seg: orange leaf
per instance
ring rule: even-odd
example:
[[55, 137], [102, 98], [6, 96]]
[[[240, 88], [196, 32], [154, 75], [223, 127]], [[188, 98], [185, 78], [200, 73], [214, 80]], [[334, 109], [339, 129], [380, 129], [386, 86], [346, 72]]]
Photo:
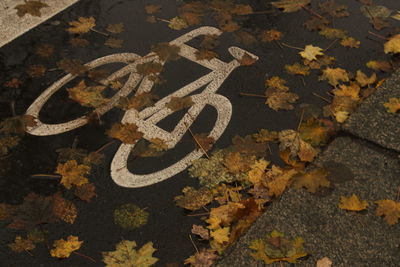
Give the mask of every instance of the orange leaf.
[[385, 199], [387, 200], [381, 200], [374, 202], [378, 204], [378, 207], [376, 211], [376, 215], [379, 216], [384, 216], [384, 218], [389, 225], [393, 225], [397, 223], [400, 217], [400, 202], [394, 202], [396, 201]]
[[349, 198], [342, 196], [341, 197], [339, 205], [339, 208], [346, 210], [355, 211], [360, 211], [366, 209], [368, 205], [368, 202], [364, 200], [365, 201], [360, 201], [358, 197], [354, 194], [351, 195], [353, 196], [347, 197]]

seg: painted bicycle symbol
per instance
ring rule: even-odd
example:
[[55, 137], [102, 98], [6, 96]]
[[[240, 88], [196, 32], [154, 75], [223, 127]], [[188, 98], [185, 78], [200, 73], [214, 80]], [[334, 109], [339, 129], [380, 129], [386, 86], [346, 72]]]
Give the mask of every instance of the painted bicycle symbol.
[[[226, 97], [215, 93], [231, 72], [240, 65], [239, 60], [246, 54], [258, 60], [258, 57], [237, 47], [230, 47], [228, 50], [234, 59], [227, 63], [215, 58], [210, 60], [197, 60], [194, 53], [198, 50], [184, 43], [198, 36], [211, 34], [218, 35], [223, 34], [219, 29], [206, 26], [194, 30], [185, 34], [169, 43], [180, 47], [180, 56], [208, 68], [211, 72], [188, 84], [160, 100], [152, 106], [139, 111], [132, 109], [126, 111], [122, 119], [122, 123], [135, 123], [146, 140], [157, 138], [164, 140], [169, 148], [174, 148], [206, 105], [212, 105], [217, 110], [217, 118], [214, 126], [208, 136], [216, 140], [222, 135], [230, 121], [232, 113], [232, 105]], [[90, 69], [112, 63], [123, 63], [128, 64], [112, 74], [101, 82], [106, 85], [122, 77], [128, 76], [126, 83], [110, 100], [107, 104], [99, 107], [94, 110], [100, 117], [114, 107], [121, 97], [126, 97], [137, 87], [136, 94], [150, 92], [154, 84], [148, 77], [144, 77], [136, 72], [136, 65], [152, 61], [166, 63], [153, 58], [154, 52], [143, 57], [132, 53], [121, 53], [102, 57], [85, 64]], [[120, 186], [133, 188], [142, 187], [154, 184], [169, 178], [186, 169], [195, 160], [203, 156], [203, 151], [195, 149], [177, 162], [166, 168], [149, 174], [135, 174], [128, 170], [127, 164], [128, 158], [136, 144], [121, 144], [114, 157], [111, 164], [111, 177]], [[171, 132], [166, 131], [155, 124], [175, 112], [165, 106], [173, 97], [183, 97], [190, 94], [205, 85], [205, 90], [198, 94], [191, 95], [193, 104]], [[53, 124], [46, 124], [37, 119], [37, 125], [28, 129], [28, 133], [39, 136], [55, 135], [76, 129], [88, 123], [87, 118], [83, 116], [65, 123]], [[27, 110], [26, 114], [39, 118], [39, 114], [42, 108], [52, 95], [70, 81], [74, 79], [77, 75], [67, 74], [44, 91], [31, 105]]]

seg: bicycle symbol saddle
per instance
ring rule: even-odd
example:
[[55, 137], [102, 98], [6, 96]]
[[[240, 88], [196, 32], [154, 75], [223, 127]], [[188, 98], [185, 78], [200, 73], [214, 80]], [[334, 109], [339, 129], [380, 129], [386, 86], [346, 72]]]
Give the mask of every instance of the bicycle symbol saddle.
[[[217, 110], [217, 118], [214, 126], [208, 136], [216, 140], [222, 135], [230, 121], [232, 114], [232, 105], [226, 97], [215, 93], [231, 72], [240, 65], [239, 61], [246, 54], [257, 60], [258, 57], [238, 47], [232, 47], [228, 49], [234, 59], [227, 63], [215, 58], [210, 60], [198, 60], [195, 55], [198, 50], [184, 43], [198, 36], [211, 34], [218, 35], [223, 33], [215, 27], [204, 26], [189, 32], [169, 43], [180, 47], [180, 56], [208, 68], [211, 72], [186, 85], [160, 100], [152, 106], [139, 111], [132, 109], [126, 111], [122, 119], [121, 123], [135, 123], [138, 127], [138, 131], [143, 132], [143, 138], [148, 140], [156, 138], [163, 140], [171, 149], [177, 144], [206, 105], [212, 105]], [[136, 65], [152, 61], [166, 63], [154, 58], [154, 52], [142, 57], [132, 53], [121, 53], [100, 57], [84, 65], [91, 69], [111, 63], [123, 63], [128, 64], [100, 82], [106, 85], [115, 80], [129, 75], [125, 85], [104, 105], [93, 110], [100, 116], [112, 109], [117, 103], [120, 98], [128, 96], [137, 87], [136, 94], [150, 92], [154, 84], [148, 77], [143, 77], [136, 72]], [[129, 155], [136, 144], [121, 144], [114, 157], [111, 164], [111, 177], [120, 186], [132, 188], [142, 187], [154, 184], [169, 178], [186, 169], [195, 160], [203, 156], [203, 151], [195, 149], [180, 160], [167, 168], [148, 174], [135, 174], [128, 170], [127, 163]], [[47, 124], [40, 121], [39, 116], [40, 111], [49, 98], [67, 83], [78, 76], [67, 74], [44, 91], [27, 109], [26, 114], [37, 118], [37, 125], [28, 129], [28, 133], [39, 136], [55, 135], [73, 130], [84, 125], [88, 122], [85, 116], [64, 123], [54, 124]], [[156, 125], [160, 121], [174, 112], [165, 106], [173, 97], [183, 97], [188, 95], [204, 85], [206, 87], [202, 92], [191, 96], [193, 104], [171, 132], [166, 131]]]

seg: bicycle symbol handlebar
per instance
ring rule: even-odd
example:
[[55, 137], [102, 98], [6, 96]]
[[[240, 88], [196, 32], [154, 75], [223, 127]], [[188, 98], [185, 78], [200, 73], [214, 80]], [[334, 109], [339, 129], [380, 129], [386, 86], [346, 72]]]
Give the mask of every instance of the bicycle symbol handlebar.
[[[198, 36], [211, 34], [218, 35], [223, 33], [215, 27], [204, 26], [187, 33], [169, 43], [180, 47], [180, 56], [208, 68], [211, 72], [188, 84], [160, 100], [152, 106], [139, 111], [132, 109], [126, 111], [122, 119], [121, 123], [135, 123], [138, 127], [138, 131], [143, 132], [143, 138], [149, 140], [155, 138], [162, 139], [171, 149], [177, 144], [197, 117], [207, 104], [213, 106], [217, 112], [217, 118], [214, 126], [208, 136], [216, 140], [222, 135], [230, 121], [232, 114], [232, 105], [226, 97], [215, 93], [233, 70], [240, 65], [239, 60], [246, 54], [258, 60], [258, 57], [238, 47], [230, 47], [228, 50], [235, 59], [227, 63], [215, 58], [210, 60], [198, 60], [195, 55], [198, 50], [185, 44], [187, 42]], [[112, 109], [121, 97], [128, 96], [137, 87], [136, 94], [150, 92], [154, 84], [148, 77], [143, 77], [136, 72], [136, 65], [152, 61], [165, 64], [154, 57], [154, 52], [142, 57], [132, 53], [121, 53], [102, 57], [85, 64], [90, 69], [112, 63], [123, 63], [128, 64], [100, 82], [106, 85], [113, 81], [129, 75], [127, 81], [122, 87], [110, 100], [107, 104], [97, 107], [94, 111], [100, 116]], [[192, 161], [201, 157], [204, 153], [199, 150], [194, 150], [177, 162], [162, 170], [147, 174], [135, 174], [129, 171], [127, 165], [128, 157], [136, 144], [121, 144], [114, 157], [111, 164], [111, 177], [119, 186], [134, 188], [155, 184], [171, 177], [186, 169]], [[41, 136], [54, 135], [70, 131], [87, 124], [87, 118], [83, 116], [65, 123], [53, 124], [47, 124], [40, 121], [39, 114], [44, 105], [52, 95], [70, 81], [78, 76], [67, 74], [44, 91], [31, 105], [25, 113], [37, 118], [37, 125], [28, 129], [29, 134]], [[160, 121], [175, 112], [165, 106], [173, 97], [185, 97], [202, 86], [206, 86], [202, 92], [191, 96], [193, 104], [188, 111], [178, 123], [172, 132], [168, 132], [156, 125]]]

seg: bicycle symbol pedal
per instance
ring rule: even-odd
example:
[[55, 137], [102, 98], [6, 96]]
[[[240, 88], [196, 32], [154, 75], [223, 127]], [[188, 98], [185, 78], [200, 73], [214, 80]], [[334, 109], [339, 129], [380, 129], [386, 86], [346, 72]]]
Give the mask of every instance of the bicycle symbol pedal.
[[[238, 47], [230, 47], [228, 50], [234, 59], [227, 63], [215, 58], [210, 60], [198, 60], [195, 55], [198, 50], [184, 43], [202, 35], [219, 35], [223, 33], [217, 28], [204, 26], [187, 33], [168, 43], [180, 47], [179, 55], [184, 58], [208, 68], [211, 72], [186, 85], [160, 100], [152, 106], [139, 111], [132, 109], [126, 111], [121, 121], [123, 123], [135, 123], [138, 127], [138, 131], [142, 132], [144, 138], [148, 140], [158, 138], [165, 141], [169, 148], [174, 148], [206, 105], [212, 105], [217, 110], [217, 118], [214, 126], [208, 136], [216, 140], [222, 135], [230, 121], [232, 114], [232, 105], [226, 97], [215, 93], [232, 71], [240, 65], [240, 59], [246, 54], [257, 61], [258, 57]], [[142, 57], [132, 53], [121, 53], [100, 57], [84, 65], [91, 69], [111, 63], [123, 63], [127, 65], [113, 73], [101, 83], [107, 84], [118, 79], [129, 75], [127, 81], [117, 93], [112, 97], [108, 103], [95, 109], [94, 112], [101, 116], [113, 108], [121, 97], [129, 96], [133, 89], [137, 88], [136, 94], [150, 92], [154, 84], [149, 78], [143, 77], [136, 72], [136, 65], [155, 60], [152, 53]], [[121, 144], [114, 157], [111, 164], [111, 177], [120, 186], [132, 188], [143, 187], [157, 183], [176, 175], [190, 166], [192, 161], [202, 157], [204, 152], [195, 149], [180, 160], [165, 169], [148, 174], [135, 174], [129, 171], [127, 165], [128, 157], [136, 144]], [[71, 74], [67, 74], [44, 91], [27, 109], [26, 114], [37, 118], [37, 125], [28, 129], [29, 134], [41, 136], [54, 135], [70, 131], [87, 124], [87, 118], [83, 116], [65, 123], [53, 124], [47, 124], [40, 121], [39, 116], [40, 111], [51, 96], [76, 76]], [[205, 85], [203, 92], [191, 96], [193, 104], [188, 111], [178, 123], [172, 132], [168, 132], [157, 126], [156, 124], [174, 112], [165, 106], [173, 97], [183, 97], [190, 94]], [[157, 62], [164, 64], [161, 60]]]

